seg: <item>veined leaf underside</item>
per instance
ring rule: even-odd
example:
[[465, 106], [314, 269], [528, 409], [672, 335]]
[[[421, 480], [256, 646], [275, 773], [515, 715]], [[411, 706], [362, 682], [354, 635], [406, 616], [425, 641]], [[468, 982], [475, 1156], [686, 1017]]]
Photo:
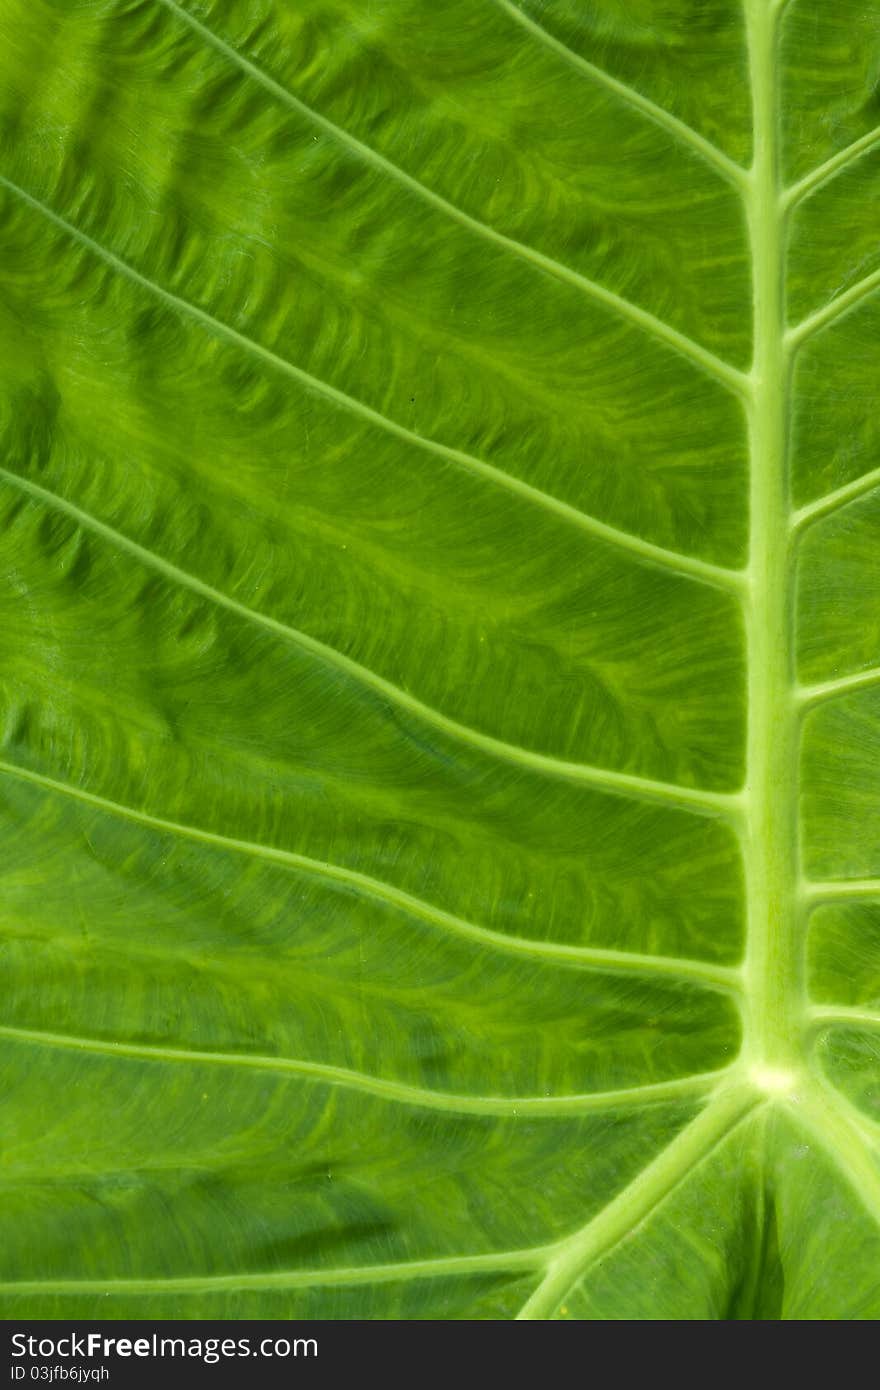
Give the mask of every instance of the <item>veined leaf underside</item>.
[[866, 91], [876, 20], [848, 2], [829, 16], [815, 0], [681, 1], [645, 17], [611, 1], [395, 0], [376, 14], [352, 1], [5, 0], [0, 180], [4, 565], [9, 629], [0, 784], [9, 847], [3, 941], [9, 989], [0, 1029], [12, 1138], [1, 1175], [9, 1239], [0, 1278], [7, 1315], [214, 1316], [625, 1318], [877, 1317], [880, 1238], [880, 857], [874, 844], [880, 672], [875, 553], [880, 480], [869, 368], [880, 272], [867, 230], [846, 262], [854, 196], [869, 204], [879, 140]]

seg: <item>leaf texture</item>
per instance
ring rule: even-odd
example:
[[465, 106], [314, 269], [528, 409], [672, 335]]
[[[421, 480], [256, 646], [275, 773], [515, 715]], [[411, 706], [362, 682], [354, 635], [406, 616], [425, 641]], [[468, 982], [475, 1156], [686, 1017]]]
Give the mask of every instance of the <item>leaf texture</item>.
[[8, 1318], [852, 1319], [880, 1317], [880, 622], [880, 442], [874, 405], [880, 273], [872, 208], [880, 164], [875, 0], [439, 0], [0, 0], [0, 537], [5, 639], [0, 657], [4, 1130], [0, 1310]]

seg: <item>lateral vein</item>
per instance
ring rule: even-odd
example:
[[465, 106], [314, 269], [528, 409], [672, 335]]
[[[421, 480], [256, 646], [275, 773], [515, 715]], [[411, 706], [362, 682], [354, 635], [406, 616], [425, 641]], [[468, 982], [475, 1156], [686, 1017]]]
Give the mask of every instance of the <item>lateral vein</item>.
[[876, 1224], [880, 1226], [880, 1166], [868, 1147], [864, 1138], [833, 1094], [823, 1084], [814, 1084], [800, 1096], [796, 1110], [793, 1106], [792, 1111], [805, 1127], [818, 1139], [832, 1163], [842, 1175], [856, 1197]]
[[880, 284], [880, 269], [863, 278], [848, 290], [838, 295], [821, 308], [803, 319], [799, 324], [788, 330], [785, 336], [786, 348], [792, 353], [798, 350], [805, 341], [835, 322], [870, 296]]
[[158, 0], [171, 12], [175, 14], [202, 38], [286, 105], [313, 122], [333, 138], [348, 147], [361, 158], [397, 181], [419, 197], [476, 234], [574, 287], [682, 355], [740, 396], [747, 392], [748, 376], [709, 350], [657, 317], [567, 265], [526, 244], [504, 234], [459, 208], [299, 99], [173, 0]]
[[747, 181], [747, 171], [688, 124], [629, 85], [616, 78], [604, 69], [584, 58], [533, 19], [510, 0], [492, 0], [540, 43], [550, 48], [565, 61], [610, 91], [624, 102], [664, 129], [680, 142], [686, 144], [728, 182], [741, 192]]
[[791, 209], [839, 173], [842, 172], [880, 142], [880, 125], [810, 171], [805, 176], [785, 190], [783, 202], [786, 209]]
[[272, 368], [294, 379], [301, 385], [412, 446], [441, 457], [444, 461], [485, 479], [520, 498], [547, 511], [592, 536], [633, 554], [646, 564], [673, 572], [731, 593], [743, 592], [746, 582], [745, 572], [728, 568], [658, 545], [604, 522], [481, 459], [417, 433], [294, 364], [147, 277], [15, 183], [0, 174], [0, 184], [35, 209], [119, 273], [179, 311], [195, 319], [212, 334], [226, 339], [246, 352], [262, 359]]
[[302, 632], [241, 603], [188, 573], [48, 490], [0, 467], [0, 478], [41, 500], [64, 511], [77, 521], [163, 575], [212, 602], [298, 646], [381, 694], [384, 698], [450, 738], [473, 747], [486, 754], [543, 775], [581, 783], [612, 794], [669, 806], [699, 815], [735, 818], [739, 811], [740, 795], [692, 788], [552, 757], [496, 738], [450, 718], [339, 651]]
[[703, 1093], [718, 1085], [722, 1073], [704, 1073], [641, 1086], [566, 1096], [537, 1096], [515, 1097], [454, 1094], [403, 1083], [340, 1066], [271, 1055], [202, 1050], [172, 1046], [121, 1042], [17, 1027], [0, 1024], [0, 1037], [11, 1041], [117, 1057], [242, 1068], [297, 1076], [320, 1084], [357, 1091], [400, 1104], [445, 1113], [508, 1117], [523, 1115], [544, 1116], [572, 1116], [595, 1110], [643, 1105]]
[[812, 904], [836, 900], [880, 897], [880, 879], [854, 879], [834, 881], [804, 881], [801, 890], [803, 897]]
[[846, 506], [850, 502], [873, 491], [880, 483], [880, 468], [876, 468], [854, 480], [825, 494], [795, 511], [792, 515], [792, 529], [800, 530]]
[[527, 1270], [542, 1267], [549, 1247], [538, 1247], [476, 1255], [458, 1255], [421, 1260], [407, 1260], [386, 1264], [267, 1272], [144, 1278], [110, 1278], [98, 1280], [35, 1280], [0, 1283], [0, 1292], [9, 1295], [52, 1293], [72, 1296], [118, 1290], [125, 1293], [186, 1292], [220, 1292], [247, 1289], [261, 1290], [303, 1288], [340, 1284], [354, 1285], [396, 1281], [406, 1279], [438, 1278], [482, 1272]]
[[816, 1029], [838, 1025], [857, 1024], [873, 1028], [880, 1028], [880, 1012], [871, 1011], [854, 1006], [838, 1005], [815, 1005], [810, 1008], [808, 1016]]
[[865, 689], [870, 688], [880, 683], [880, 668], [873, 668], [868, 670], [829, 680], [806, 685], [800, 685], [795, 688], [796, 700], [802, 709], [812, 708], [821, 703]]
[[760, 1103], [760, 1098], [745, 1087], [732, 1087], [712, 1101], [658, 1156], [595, 1217], [557, 1246], [544, 1278], [518, 1314], [520, 1320], [544, 1319], [551, 1316], [558, 1304], [587, 1269], [635, 1231], [699, 1164], [703, 1162]]
[[101, 811], [147, 826], [158, 831], [191, 839], [221, 850], [256, 857], [281, 866], [339, 883], [482, 946], [508, 954], [579, 968], [689, 979], [712, 988], [733, 992], [742, 989], [740, 969], [692, 959], [649, 955], [515, 937], [474, 924], [384, 881], [345, 867], [256, 842], [240, 840], [174, 820], [162, 818], [8, 762], [0, 760], [0, 773], [88, 804]]

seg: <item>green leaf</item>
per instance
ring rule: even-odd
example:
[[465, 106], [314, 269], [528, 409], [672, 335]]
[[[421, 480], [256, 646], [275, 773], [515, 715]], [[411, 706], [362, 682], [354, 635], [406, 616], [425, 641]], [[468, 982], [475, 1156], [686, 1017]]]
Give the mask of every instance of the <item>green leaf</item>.
[[880, 570], [880, 437], [875, 406], [880, 262], [873, 205], [880, 180], [880, 4], [873, 0], [0, 0], [0, 505], [5, 638], [0, 659], [4, 1134], [0, 1314], [25, 1317], [843, 1319], [880, 1317]]

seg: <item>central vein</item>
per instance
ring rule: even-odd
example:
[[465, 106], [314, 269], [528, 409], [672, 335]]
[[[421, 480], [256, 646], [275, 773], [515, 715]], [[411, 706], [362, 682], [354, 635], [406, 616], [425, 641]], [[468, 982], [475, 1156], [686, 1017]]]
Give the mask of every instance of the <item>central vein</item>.
[[794, 695], [792, 640], [793, 575], [787, 467], [787, 425], [790, 369], [784, 342], [784, 209], [780, 192], [777, 83], [775, 55], [777, 8], [770, 0], [746, 0], [753, 111], [754, 155], [748, 194], [748, 221], [753, 273], [753, 394], [749, 409], [751, 479], [750, 582], [747, 609], [749, 723], [747, 741], [747, 809], [745, 848], [748, 915], [747, 973], [751, 1015], [746, 1042], [750, 1063], [759, 1068], [790, 1068], [797, 1064], [803, 988], [801, 958], [797, 937], [797, 716]]

